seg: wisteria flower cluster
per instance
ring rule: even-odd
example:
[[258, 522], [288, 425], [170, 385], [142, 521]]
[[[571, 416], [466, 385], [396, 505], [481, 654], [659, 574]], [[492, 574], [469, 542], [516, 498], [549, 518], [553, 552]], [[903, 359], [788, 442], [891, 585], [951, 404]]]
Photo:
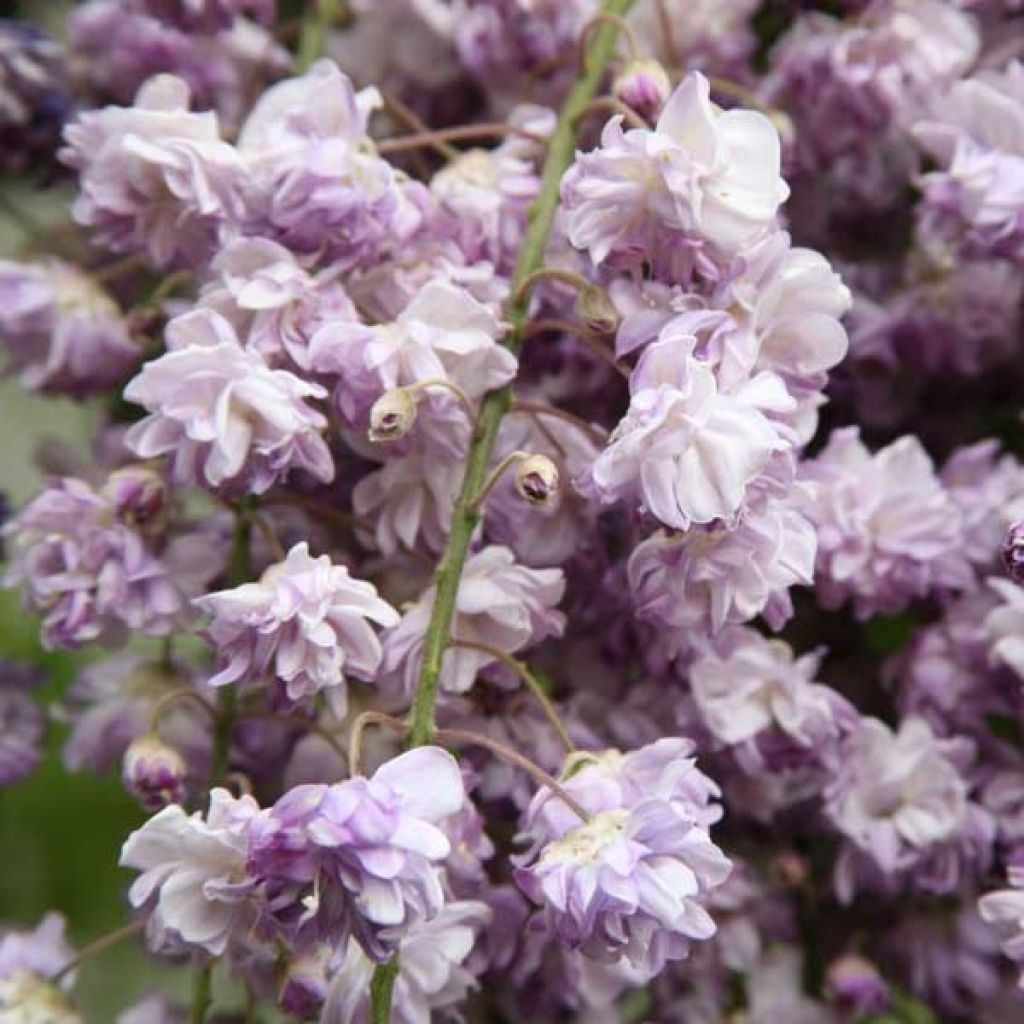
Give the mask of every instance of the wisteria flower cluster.
[[3, 585], [17, 590], [46, 650], [74, 652], [77, 678], [61, 693], [29, 662], [0, 659], [0, 787], [20, 784], [58, 744], [66, 769], [113, 776], [139, 804], [140, 820], [109, 857], [128, 871], [124, 930], [74, 952], [59, 907], [0, 930], [0, 1021], [86, 1024], [74, 987], [79, 961], [133, 935], [192, 982], [119, 1008], [115, 1024], [535, 1022], [682, 1024], [1006, 1024], [1024, 1018], [1024, 198], [1024, 19], [1010, 0], [877, 0], [792, 4], [777, 0], [325, 0], [275, 9], [274, 0], [85, 0], [51, 36], [27, 21], [0, 21], [0, 172], [50, 208], [37, 225], [10, 200], [23, 241], [0, 260], [2, 370], [40, 399], [84, 404], [94, 426], [87, 458], [46, 449], [40, 492], [3, 516]]

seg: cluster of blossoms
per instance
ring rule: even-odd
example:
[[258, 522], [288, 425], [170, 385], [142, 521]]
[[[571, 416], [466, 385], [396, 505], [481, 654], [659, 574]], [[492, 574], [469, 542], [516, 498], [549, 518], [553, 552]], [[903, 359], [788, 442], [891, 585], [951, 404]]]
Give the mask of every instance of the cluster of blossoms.
[[[190, 1008], [161, 991], [118, 1011], [117, 1024], [241, 1020], [229, 990], [249, 1009], [322, 1024], [470, 1020], [754, 1024], [1019, 1020], [1023, 1012], [1024, 774], [1024, 463], [1019, 460], [1024, 277], [1024, 24], [999, 0], [884, 0], [796, 5], [764, 0], [375, 0], [315, 4], [295, 23], [268, 0], [86, 0], [69, 16], [59, 41], [22, 22], [0, 23], [0, 166], [58, 210], [0, 262], [0, 347], [4, 371], [41, 398], [89, 403], [95, 431], [88, 459], [48, 448], [43, 489], [3, 520], [3, 585], [17, 589], [48, 650], [87, 651], [70, 688], [55, 698], [34, 666], [0, 659], [0, 787], [31, 776], [63, 722], [66, 768], [113, 774], [148, 815], [123, 841], [132, 923], [152, 953], [196, 972]], [[36, 928], [0, 930], [0, 1020], [81, 1024], [63, 918], [51, 911]]]

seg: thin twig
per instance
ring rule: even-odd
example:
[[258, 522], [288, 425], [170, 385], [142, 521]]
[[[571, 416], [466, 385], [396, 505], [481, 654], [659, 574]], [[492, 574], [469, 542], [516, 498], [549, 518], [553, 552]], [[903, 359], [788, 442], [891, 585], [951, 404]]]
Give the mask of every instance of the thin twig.
[[486, 644], [453, 638], [449, 646], [484, 653], [497, 660], [514, 671], [535, 697], [548, 720], [568, 753], [573, 753], [576, 748], [553, 703], [548, 697], [540, 683], [524, 663], [499, 649]]
[[622, 376], [628, 379], [630, 372], [621, 365], [613, 352], [609, 350], [602, 340], [602, 336], [588, 329], [585, 325], [558, 318], [539, 318], [529, 322], [524, 329], [524, 336], [528, 337], [553, 331], [574, 334]]
[[602, 96], [591, 101], [581, 112], [581, 117], [591, 113], [605, 111], [613, 114], [622, 116], [631, 127], [645, 130], [651, 127], [638, 113], [616, 98], [609, 96]]
[[112, 947], [124, 940], [141, 932], [145, 927], [146, 923], [144, 919], [140, 919], [131, 922], [94, 940], [82, 948], [76, 956], [47, 979], [49, 983], [56, 985], [69, 974], [79, 967], [83, 961]]
[[437, 729], [435, 738], [440, 742], [466, 743], [487, 749], [496, 756], [520, 768], [532, 777], [539, 785], [547, 788], [564, 803], [584, 822], [590, 821], [591, 816], [562, 786], [556, 779], [533, 762], [513, 749], [489, 737], [466, 730], [458, 729]]
[[521, 282], [511, 300], [513, 302], [519, 302], [523, 300], [537, 282], [547, 279], [552, 279], [574, 286], [579, 292], [591, 288], [591, 282], [576, 272], [566, 269], [554, 267], [542, 267], [529, 275]]
[[559, 419], [570, 424], [589, 436], [599, 444], [604, 444], [607, 439], [608, 431], [584, 420], [560, 408], [542, 403], [517, 399], [509, 411], [511, 415], [517, 413], [539, 417], [546, 416]]
[[607, 10], [602, 10], [593, 16], [584, 27], [579, 37], [577, 47], [578, 65], [581, 72], [586, 69], [587, 48], [590, 36], [594, 29], [602, 25], [611, 26], [621, 37], [625, 39], [630, 60], [635, 60], [639, 50], [636, 37], [631, 27], [624, 18]]
[[544, 136], [512, 124], [503, 122], [472, 124], [413, 134], [379, 141], [376, 145], [379, 153], [383, 154], [399, 152], [423, 146], [433, 146], [442, 142], [483, 140], [513, 136], [521, 137], [543, 145], [548, 141]]
[[[386, 93], [381, 93], [385, 110], [397, 121], [401, 122], [410, 132], [422, 135], [429, 135], [433, 132], [429, 127], [420, 117], [398, 98]], [[435, 140], [427, 144], [432, 146], [438, 154], [447, 160], [455, 159], [459, 154], [459, 150], [443, 141]]]
[[409, 725], [385, 713], [371, 710], [363, 712], [353, 721], [349, 737], [349, 773], [351, 778], [362, 774], [362, 754], [363, 740], [366, 728], [371, 725], [381, 725], [401, 734], [409, 732]]

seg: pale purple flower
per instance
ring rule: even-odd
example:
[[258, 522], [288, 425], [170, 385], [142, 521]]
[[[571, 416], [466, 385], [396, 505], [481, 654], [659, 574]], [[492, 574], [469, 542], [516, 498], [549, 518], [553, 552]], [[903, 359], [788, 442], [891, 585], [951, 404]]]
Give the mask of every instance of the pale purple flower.
[[1004, 579], [990, 578], [987, 583], [999, 600], [998, 605], [989, 612], [984, 622], [984, 630], [990, 646], [990, 657], [995, 664], [1005, 665], [1024, 682], [1024, 588]]
[[145, 365], [124, 391], [125, 398], [142, 406], [151, 414], [130, 428], [124, 442], [142, 458], [170, 455], [173, 476], [180, 482], [195, 481], [213, 488], [242, 488], [260, 494], [294, 469], [302, 469], [320, 481], [329, 482], [335, 474], [331, 455], [321, 435], [328, 421], [305, 400], [325, 397], [325, 390], [284, 370], [271, 370], [257, 354], [241, 348], [230, 324], [213, 310], [200, 309], [177, 318], [168, 328], [168, 353]]
[[959, 508], [942, 486], [929, 455], [915, 436], [904, 436], [873, 455], [860, 439], [857, 427], [835, 430], [822, 453], [804, 464], [805, 478], [814, 488], [804, 511], [818, 530], [817, 586], [820, 599], [827, 608], [835, 608], [851, 597], [857, 617], [866, 618], [878, 612], [896, 612], [912, 600], [936, 592], [966, 589], [973, 579], [964, 548], [963, 519]]
[[187, 30], [197, 32], [213, 32], [230, 26], [236, 18], [247, 16], [260, 23], [268, 24], [273, 21], [275, 14], [275, 0], [133, 0], [142, 8], [150, 11], [163, 21], [178, 25]]
[[[267, 28], [242, 16], [238, 4], [184, 0], [88, 0], [70, 11], [67, 20], [68, 45], [79, 82], [95, 97], [127, 105], [147, 79], [160, 73], [172, 74], [187, 82], [195, 110], [216, 110], [227, 131], [233, 133], [265, 85], [290, 70], [291, 56]], [[225, 22], [218, 27], [212, 24], [213, 19]]]
[[45, 711], [29, 696], [28, 691], [42, 681], [44, 674], [32, 666], [0, 658], [0, 788], [18, 782], [31, 775], [40, 762], [42, 755], [42, 742], [46, 725]]
[[1003, 72], [987, 70], [955, 83], [944, 96], [936, 100], [930, 118], [915, 125], [914, 135], [939, 168], [923, 177], [924, 197], [922, 228], [926, 235], [961, 244], [974, 256], [1010, 258], [1019, 262], [1024, 252], [1024, 238], [1019, 210], [1024, 197], [1024, 66], [1014, 60]]
[[189, 600], [194, 582], [173, 572], [173, 550], [168, 548], [166, 560], [151, 552], [142, 534], [115, 520], [109, 501], [81, 480], [67, 478], [54, 481], [5, 526], [9, 563], [4, 585], [22, 587], [25, 606], [43, 616], [43, 642], [49, 647], [78, 647], [91, 642], [113, 643], [123, 639], [130, 629], [153, 635], [166, 635], [182, 627], [191, 617]]
[[790, 946], [778, 946], [765, 953], [746, 980], [750, 1024], [775, 1024], [784, 1021], [788, 1024], [837, 1024], [835, 1016], [827, 1007], [805, 995], [803, 982], [803, 954]]
[[238, 149], [252, 171], [251, 217], [259, 232], [273, 237], [294, 251], [322, 255], [326, 260], [350, 268], [374, 262], [384, 250], [411, 236], [422, 220], [422, 195], [373, 150], [366, 123], [379, 98], [375, 88], [356, 93], [350, 81], [331, 60], [317, 61], [304, 75], [278, 84], [266, 91], [253, 109], [239, 134]]
[[823, 655], [822, 651], [813, 651], [796, 659], [791, 647], [783, 641], [764, 637], [750, 629], [738, 628], [724, 635], [719, 646], [722, 653], [710, 648], [698, 656], [689, 669], [690, 686], [699, 712], [711, 734], [727, 745], [743, 744], [773, 734], [780, 734], [797, 747], [822, 752], [839, 738], [844, 720], [849, 724], [854, 716], [835, 690], [814, 681]]
[[65, 130], [66, 145], [60, 156], [80, 174], [80, 192], [73, 209], [76, 221], [91, 230], [98, 243], [118, 252], [143, 251], [157, 268], [177, 264], [193, 266], [212, 256], [217, 245], [241, 218], [245, 169], [236, 151], [220, 139], [216, 114], [188, 112], [189, 92], [185, 82], [168, 74], [151, 78], [140, 90], [133, 107], [111, 107], [84, 113]]
[[773, 628], [780, 628], [792, 614], [791, 586], [812, 584], [816, 544], [814, 527], [790, 498], [799, 492], [795, 489], [790, 495], [759, 500], [744, 511], [733, 526], [721, 523], [676, 534], [658, 531], [635, 546], [628, 563], [629, 584], [638, 616], [656, 627], [672, 655], [688, 642], [692, 631], [717, 632], [728, 624], [742, 624], [761, 614]]
[[242, 933], [251, 924], [252, 916], [246, 870], [249, 823], [260, 811], [253, 797], [234, 798], [225, 789], [212, 790], [208, 812], [189, 815], [178, 805], [167, 806], [130, 835], [123, 846], [119, 864], [141, 872], [128, 893], [132, 906], [149, 912], [149, 935], [153, 949], [159, 949], [171, 941], [180, 941], [214, 955], [223, 955], [234, 933]]
[[[962, 772], [973, 754], [973, 743], [962, 738], [940, 739], [921, 718], [906, 717], [896, 732], [877, 719], [865, 717], [844, 743], [841, 766], [825, 794], [827, 816], [856, 851], [870, 859], [887, 878], [905, 874], [921, 864], [935, 847], [955, 840], [968, 823], [968, 784]], [[849, 901], [854, 883], [850, 861], [839, 858], [836, 882], [840, 896]]]
[[462, 778], [453, 756], [437, 747], [419, 747], [384, 763], [370, 779], [358, 777], [333, 785], [306, 785], [293, 788], [259, 817], [251, 836], [248, 873], [266, 897], [274, 931], [292, 944], [327, 941], [336, 949], [352, 936], [370, 958], [385, 962], [414, 924], [437, 917], [445, 903], [439, 867], [452, 850], [448, 839], [437, 825], [462, 807], [465, 797]]
[[559, 941], [597, 959], [609, 960], [624, 955], [633, 965], [656, 972], [666, 961], [686, 958], [692, 941], [706, 939], [715, 933], [715, 923], [702, 905], [702, 898], [728, 876], [731, 864], [711, 839], [703, 822], [704, 808], [671, 796], [664, 780], [650, 777], [650, 793], [612, 809], [598, 811], [585, 820], [536, 837], [539, 854], [515, 872], [518, 885], [543, 908], [545, 920]]
[[671, 82], [665, 69], [659, 61], [648, 58], [640, 58], [632, 61], [619, 72], [612, 84], [612, 95], [648, 122], [655, 120], [660, 113], [671, 92]]
[[[531, 569], [518, 564], [509, 548], [490, 545], [469, 558], [461, 578], [450, 633], [456, 644], [445, 651], [440, 678], [443, 691], [462, 694], [471, 688], [479, 672], [498, 660], [484, 651], [459, 647], [457, 641], [483, 644], [509, 655], [520, 651], [550, 636], [560, 636], [565, 624], [565, 616], [555, 609], [565, 591], [565, 579], [561, 569]], [[389, 682], [407, 700], [414, 692], [420, 668], [425, 631], [435, 601], [435, 588], [431, 586], [403, 616], [401, 622], [384, 636], [384, 658], [381, 670], [382, 681]]]
[[957, 263], [947, 269], [927, 266], [910, 274], [910, 281], [897, 281], [897, 291], [884, 294], [884, 301], [876, 301], [877, 296], [858, 295], [850, 320], [851, 357], [859, 362], [876, 362], [894, 371], [934, 375], [949, 373], [972, 378], [1015, 359], [1017, 351], [1021, 303], [1024, 299], [1024, 281], [1014, 266], [995, 260]]
[[0, 260], [0, 344], [7, 353], [5, 372], [16, 375], [24, 389], [79, 398], [106, 390], [123, 379], [142, 357], [115, 302], [91, 277], [71, 265], [54, 260], [32, 265]]
[[[475, 974], [465, 965], [480, 935], [490, 921], [491, 913], [486, 904], [474, 901], [454, 901], [446, 904], [432, 920], [415, 922], [398, 944], [399, 972], [395, 982], [391, 1013], [394, 1024], [423, 1024], [430, 1021], [434, 1014], [459, 1007], [478, 983]], [[340, 965], [331, 978], [329, 991], [320, 1020], [321, 1024], [366, 1024], [370, 1019], [369, 995], [374, 964], [355, 942], [350, 942]]]
[[293, 366], [302, 371], [309, 369], [309, 341], [319, 327], [330, 322], [358, 319], [355, 307], [331, 270], [315, 275], [303, 267], [292, 253], [272, 240], [263, 238], [239, 238], [228, 243], [213, 260], [212, 269], [216, 276], [202, 291], [199, 304], [216, 310], [231, 322], [244, 347], [259, 353], [269, 365], [286, 369]]
[[[512, 353], [497, 343], [503, 326], [493, 311], [459, 287], [439, 279], [425, 284], [393, 322], [372, 326], [355, 323], [332, 323], [320, 329], [310, 342], [310, 364], [315, 370], [339, 376], [334, 399], [348, 421], [363, 427], [370, 407], [384, 393], [422, 381], [443, 380], [454, 384], [473, 400], [510, 382], [518, 365]], [[459, 455], [471, 428], [467, 413], [448, 389], [434, 387], [417, 396], [423, 406], [419, 417], [430, 436]]]
[[352, 577], [345, 565], [334, 565], [326, 554], [313, 558], [305, 542], [293, 546], [285, 560], [269, 567], [258, 580], [198, 598], [195, 604], [213, 618], [205, 633], [218, 654], [220, 670], [209, 682], [214, 686], [273, 678], [280, 681], [290, 702], [307, 702], [323, 691], [336, 717], [343, 718], [347, 707], [347, 676], [372, 681], [381, 662], [382, 648], [372, 624], [386, 629], [397, 625], [400, 615], [380, 597], [372, 584]]
[[626, 499], [643, 508], [668, 527], [684, 530], [692, 525], [732, 519], [744, 504], [749, 487], [766, 468], [773, 454], [786, 449], [787, 443], [765, 413], [789, 411], [795, 405], [777, 376], [764, 372], [731, 391], [721, 389], [712, 370], [693, 356], [687, 339], [671, 336], [646, 348], [630, 379], [631, 400], [629, 409], [581, 484], [604, 503]]
[[462, 480], [464, 470], [461, 461], [441, 458], [438, 453], [415, 452], [391, 459], [359, 480], [352, 492], [353, 509], [360, 522], [363, 533], [383, 555], [390, 556], [403, 549], [440, 553], [449, 532], [452, 511]]
[[503, 272], [510, 270], [517, 256], [526, 222], [526, 210], [538, 192], [539, 178], [529, 162], [500, 147], [495, 150], [474, 149], [458, 155], [434, 175], [430, 183], [431, 193], [441, 206], [442, 216], [450, 218], [453, 232], [469, 263], [487, 259]]
[[[119, 764], [129, 745], [149, 730], [153, 714], [159, 702], [173, 693], [198, 684], [193, 671], [177, 662], [166, 665], [132, 654], [121, 654], [89, 665], [82, 669], [70, 688], [67, 705], [71, 730], [63, 751], [64, 764], [72, 772], [87, 770], [100, 774]], [[192, 700], [177, 699], [163, 706], [159, 719], [160, 732], [174, 747], [182, 752], [189, 767], [190, 784], [197, 785], [206, 781], [211, 751], [211, 739], [208, 715]], [[208, 692], [197, 689], [199, 695], [208, 697]]]
[[777, 211], [790, 192], [780, 176], [780, 142], [775, 128], [762, 113], [743, 110], [722, 111], [711, 103], [709, 82], [701, 73], [692, 72], [668, 100], [653, 131], [634, 129], [624, 132], [621, 118], [613, 118], [604, 128], [599, 149], [578, 156], [561, 183], [568, 236], [574, 246], [587, 250], [596, 264], [610, 257], [655, 258], [667, 244], [697, 251], [706, 244], [713, 258], [726, 258], [761, 239], [772, 227]]
[[1012, 454], [1002, 451], [998, 441], [990, 439], [956, 449], [944, 465], [940, 475], [942, 483], [962, 512], [966, 554], [971, 562], [983, 569], [994, 566], [1015, 519], [1024, 514], [1024, 465]]
[[[1012, 861], [1007, 868], [1008, 888], [988, 892], [979, 899], [978, 908], [982, 919], [997, 931], [1002, 941], [1002, 949], [1005, 955], [1017, 963], [1024, 963], [1024, 866]], [[1018, 985], [1024, 988], [1024, 974], [1022, 974]]]
[[769, 102], [782, 108], [794, 118], [796, 155], [800, 164], [811, 169], [827, 168], [841, 156], [880, 146], [895, 126], [910, 120], [934, 94], [961, 76], [973, 62], [981, 45], [974, 21], [942, 0], [879, 0], [868, 5], [863, 16], [843, 21], [815, 11], [801, 15], [775, 48], [765, 90]]
[[830, 1004], [844, 1012], [859, 1016], [865, 1014], [873, 1015], [886, 1013], [891, 1007], [891, 994], [888, 985], [875, 964], [856, 953], [848, 953], [833, 961], [829, 966], [826, 977], [826, 990]]

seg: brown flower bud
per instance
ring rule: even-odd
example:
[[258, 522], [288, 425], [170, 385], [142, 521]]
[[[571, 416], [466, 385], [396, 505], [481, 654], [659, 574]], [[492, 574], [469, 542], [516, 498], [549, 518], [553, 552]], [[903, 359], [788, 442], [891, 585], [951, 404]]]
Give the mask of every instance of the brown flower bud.
[[515, 475], [515, 488], [520, 495], [533, 506], [544, 507], [549, 506], [556, 500], [559, 486], [559, 475], [557, 467], [551, 459], [543, 455], [530, 455], [517, 464]]
[[397, 388], [385, 393], [376, 401], [371, 409], [370, 417], [369, 440], [377, 442], [391, 442], [399, 440], [408, 434], [415, 422], [417, 414], [417, 404], [415, 396], [408, 388]]

